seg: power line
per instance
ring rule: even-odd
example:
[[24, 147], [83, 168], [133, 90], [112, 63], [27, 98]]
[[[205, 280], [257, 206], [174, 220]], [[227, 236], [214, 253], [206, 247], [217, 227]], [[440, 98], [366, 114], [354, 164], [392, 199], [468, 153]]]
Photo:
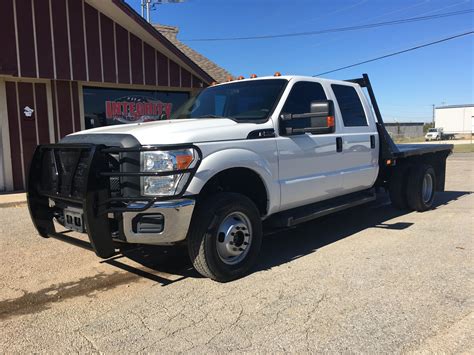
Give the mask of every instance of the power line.
[[193, 42], [227, 41], [248, 40], [257, 40], [277, 38], [292, 37], [315, 35], [330, 33], [351, 31], [374, 28], [378, 27], [408, 23], [431, 20], [440, 18], [463, 15], [474, 12], [474, 9], [466, 9], [468, 10], [463, 10], [427, 16], [423, 16], [401, 19], [389, 21], [367, 24], [360, 25], [326, 29], [314, 31], [289, 33], [272, 35], [266, 35], [242, 37], [232, 37], [210, 38], [184, 39], [182, 41]]
[[374, 58], [353, 64], [342, 67], [321, 73], [312, 76], [319, 76], [327, 74], [346, 69], [364, 64], [371, 62], [394, 56], [411, 51], [430, 46], [440, 43], [455, 39], [461, 37], [473, 34], [474, 31], [467, 32], [452, 36], [435, 41], [427, 43], [406, 49]]

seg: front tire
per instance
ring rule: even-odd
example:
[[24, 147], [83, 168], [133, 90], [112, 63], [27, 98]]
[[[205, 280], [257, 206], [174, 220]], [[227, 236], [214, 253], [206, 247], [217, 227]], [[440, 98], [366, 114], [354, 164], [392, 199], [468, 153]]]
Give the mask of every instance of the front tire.
[[409, 207], [413, 210], [421, 212], [431, 209], [435, 198], [436, 182], [436, 175], [432, 166], [424, 163], [423, 165], [415, 166], [410, 170], [407, 186], [407, 198]]
[[188, 252], [195, 269], [202, 275], [220, 282], [227, 282], [243, 276], [253, 267], [257, 259], [262, 240], [262, 224], [259, 211], [253, 202], [244, 195], [233, 193], [219, 193], [209, 197], [199, 204], [195, 212], [188, 236]]

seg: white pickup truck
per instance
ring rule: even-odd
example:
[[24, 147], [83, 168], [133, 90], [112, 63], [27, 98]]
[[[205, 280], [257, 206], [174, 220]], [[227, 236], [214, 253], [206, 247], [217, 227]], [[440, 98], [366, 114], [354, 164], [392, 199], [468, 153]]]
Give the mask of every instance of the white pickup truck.
[[[268, 228], [285, 228], [331, 213], [375, 200], [377, 187], [388, 189], [393, 204], [399, 208], [424, 212], [432, 206], [435, 192], [444, 190], [446, 157], [452, 152], [452, 145], [395, 145], [386, 132], [368, 77], [364, 74], [362, 78], [344, 81], [298, 76], [280, 76], [245, 79], [208, 87], [187, 102], [167, 121], [111, 126], [79, 132], [68, 136], [57, 144], [38, 146], [29, 171], [28, 200], [31, 217], [40, 235], [90, 247], [101, 258], [113, 257], [125, 244], [187, 245], [192, 263], [199, 273], [218, 281], [228, 281], [245, 275], [257, 261], [264, 231]], [[73, 231], [87, 233], [90, 243], [56, 231], [57, 223]], [[368, 92], [372, 106], [363, 92], [364, 86]]]

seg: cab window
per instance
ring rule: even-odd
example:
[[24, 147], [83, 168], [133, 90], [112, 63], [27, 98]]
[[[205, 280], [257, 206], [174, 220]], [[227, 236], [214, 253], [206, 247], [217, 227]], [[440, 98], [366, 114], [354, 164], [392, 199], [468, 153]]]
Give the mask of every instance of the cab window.
[[334, 84], [331, 85], [341, 112], [343, 121], [345, 127], [349, 127], [368, 126], [367, 119], [361, 102], [358, 94], [354, 87], [350, 86]]
[[[312, 101], [320, 101], [327, 100], [327, 97], [321, 84], [316, 82], [310, 82], [300, 81], [293, 86], [282, 110], [282, 114], [301, 114], [310, 112], [310, 106]], [[312, 124], [309, 117], [304, 119], [298, 119], [292, 120], [286, 123], [286, 127], [297, 128], [303, 128], [308, 127]]]

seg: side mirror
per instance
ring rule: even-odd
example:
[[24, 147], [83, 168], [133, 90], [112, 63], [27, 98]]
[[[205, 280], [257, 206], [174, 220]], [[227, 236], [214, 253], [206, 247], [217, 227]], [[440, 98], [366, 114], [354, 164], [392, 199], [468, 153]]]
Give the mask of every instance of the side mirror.
[[333, 110], [333, 104], [332, 100], [326, 100], [324, 101], [312, 101], [310, 105], [310, 113], [314, 115], [315, 116], [319, 116], [323, 117], [331, 115], [331, 114]]
[[323, 134], [332, 133], [335, 131], [334, 104], [332, 100], [327, 100], [323, 101], [313, 101], [310, 105], [310, 112], [301, 114], [282, 114], [281, 119], [283, 122], [292, 120], [307, 119], [307, 127], [299, 128], [285, 127], [285, 132], [287, 135], [307, 133], [316, 134]]

